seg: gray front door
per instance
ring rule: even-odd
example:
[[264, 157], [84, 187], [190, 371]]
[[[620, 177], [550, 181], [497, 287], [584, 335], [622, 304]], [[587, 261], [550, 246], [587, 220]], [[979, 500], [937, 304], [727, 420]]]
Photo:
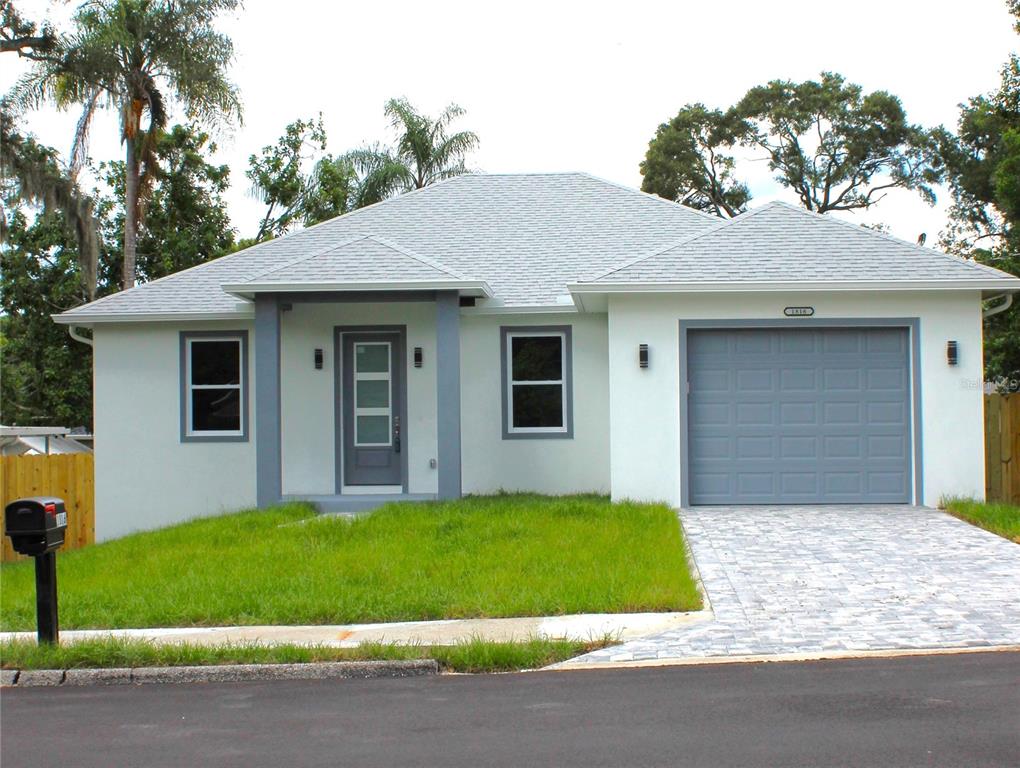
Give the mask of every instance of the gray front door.
[[909, 503], [911, 499], [911, 406], [908, 329], [896, 327], [818, 328], [692, 329], [688, 331], [688, 479], [690, 504]]
[[341, 376], [343, 486], [357, 486], [402, 485], [404, 440], [402, 418], [404, 398], [402, 336], [398, 333], [378, 333], [361, 332], [341, 334], [342, 359]]

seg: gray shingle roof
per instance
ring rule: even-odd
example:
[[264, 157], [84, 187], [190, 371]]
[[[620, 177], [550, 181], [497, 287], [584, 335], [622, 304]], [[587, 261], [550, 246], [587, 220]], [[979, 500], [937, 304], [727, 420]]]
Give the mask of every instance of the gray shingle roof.
[[842, 221], [775, 202], [727, 221], [582, 173], [559, 174], [465, 175], [412, 192], [74, 309], [59, 316], [62, 322], [163, 317], [219, 316], [251, 311], [251, 305], [222, 289], [244, 283], [372, 283], [463, 280], [486, 284], [505, 307], [550, 307], [568, 292], [568, 284], [659, 283], [884, 280], [1017, 280], [992, 268], [927, 249]]
[[918, 246], [828, 215], [817, 214], [782, 202], [773, 202], [694, 234], [673, 245], [628, 261], [581, 282], [595, 284], [767, 282], [774, 283], [857, 281], [919, 281], [1016, 280], [1014, 276], [985, 265]]
[[398, 278], [407, 281], [458, 281], [466, 279], [456, 272], [374, 235], [356, 235], [338, 244], [278, 266], [274, 266], [240, 283], [285, 283], [289, 284], [310, 283], [379, 282]]
[[[231, 313], [243, 306], [239, 299], [224, 292], [220, 286], [245, 282], [268, 270], [345, 242], [355, 236], [372, 235], [472, 280], [488, 282], [497, 298], [510, 306], [554, 305], [558, 296], [567, 295], [566, 283], [604, 270], [630, 256], [662, 247], [715, 224], [714, 218], [673, 203], [581, 173], [556, 174], [464, 175], [351, 213], [64, 313], [63, 319], [87, 321], [90, 316], [131, 316], [185, 313]], [[405, 279], [403, 274], [392, 274], [393, 281]]]

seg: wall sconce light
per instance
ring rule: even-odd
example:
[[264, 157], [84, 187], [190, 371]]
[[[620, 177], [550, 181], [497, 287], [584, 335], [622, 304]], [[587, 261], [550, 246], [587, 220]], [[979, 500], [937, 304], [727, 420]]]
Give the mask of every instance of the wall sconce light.
[[639, 367], [646, 370], [649, 366], [649, 348], [647, 344], [639, 344]]
[[423, 347], [414, 347], [413, 356], [413, 363], [415, 368], [421, 368], [423, 364]]
[[320, 348], [316, 348], [314, 351], [314, 363], [315, 369], [320, 370], [323, 368], [323, 350]]
[[947, 363], [951, 366], [956, 366], [958, 363], [958, 342], [955, 340], [948, 340], [946, 347]]

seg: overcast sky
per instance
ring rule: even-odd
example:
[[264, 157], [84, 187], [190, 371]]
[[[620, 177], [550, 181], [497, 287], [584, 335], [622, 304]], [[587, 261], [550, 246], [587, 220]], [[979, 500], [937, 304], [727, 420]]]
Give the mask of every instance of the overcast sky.
[[[638, 188], [638, 165], [657, 126], [690, 101], [726, 108], [752, 86], [776, 78], [804, 80], [824, 70], [837, 71], [868, 90], [885, 89], [900, 97], [914, 123], [955, 126], [959, 102], [997, 87], [1001, 66], [1018, 42], [1003, 0], [858, 0], [853, 4], [804, 1], [703, 3], [683, 2], [477, 2], [317, 2], [313, 0], [249, 0], [243, 11], [221, 23], [234, 40], [237, 56], [231, 75], [240, 88], [245, 107], [245, 125], [220, 138], [217, 162], [229, 164], [234, 182], [228, 197], [231, 219], [240, 236], [253, 236], [262, 207], [248, 195], [247, 156], [276, 139], [291, 120], [323, 113], [332, 153], [389, 137], [382, 107], [388, 97], [403, 96], [432, 114], [453, 100], [468, 111], [457, 127], [478, 132], [481, 148], [468, 159], [471, 167], [485, 172], [584, 171]], [[885, 222], [894, 234], [912, 241], [924, 230], [931, 245], [945, 224], [945, 191], [933, 210], [912, 193], [896, 192], [867, 214], [847, 214], [855, 222]], [[28, 117], [26, 126], [43, 141], [67, 152], [77, 115], [42, 110]], [[741, 163], [738, 174], [751, 184], [755, 204], [794, 197], [773, 182], [764, 161]], [[115, 115], [108, 114], [95, 124], [90, 152], [95, 161], [121, 157]], [[65, 20], [75, 6], [23, 0], [17, 4], [26, 16]], [[11, 54], [0, 59], [0, 91], [14, 82], [24, 65]]]

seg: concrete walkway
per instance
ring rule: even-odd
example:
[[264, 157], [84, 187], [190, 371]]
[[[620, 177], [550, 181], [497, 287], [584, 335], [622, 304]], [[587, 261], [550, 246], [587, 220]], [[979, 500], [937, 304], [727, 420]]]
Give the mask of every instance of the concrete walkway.
[[663, 661], [721, 657], [845, 655], [856, 652], [1020, 646], [1020, 546], [933, 509], [899, 506], [825, 507], [694, 508], [679, 513], [714, 614], [714, 620], [691, 627], [672, 629], [578, 657], [560, 666]]
[[[608, 635], [625, 640], [663, 632], [709, 619], [708, 611], [688, 613], [586, 614], [566, 616], [455, 620], [367, 624], [307, 626], [253, 626], [198, 628], [161, 628], [65, 631], [60, 633], [61, 642], [70, 643], [85, 639], [108, 637], [145, 639], [160, 643], [188, 643], [202, 645], [248, 644], [276, 645], [285, 644], [355, 647], [367, 642], [432, 645], [453, 645], [473, 639], [496, 641], [525, 640], [532, 638], [567, 639], [583, 641], [602, 638]], [[0, 642], [15, 639], [34, 639], [34, 633], [0, 633]]]

